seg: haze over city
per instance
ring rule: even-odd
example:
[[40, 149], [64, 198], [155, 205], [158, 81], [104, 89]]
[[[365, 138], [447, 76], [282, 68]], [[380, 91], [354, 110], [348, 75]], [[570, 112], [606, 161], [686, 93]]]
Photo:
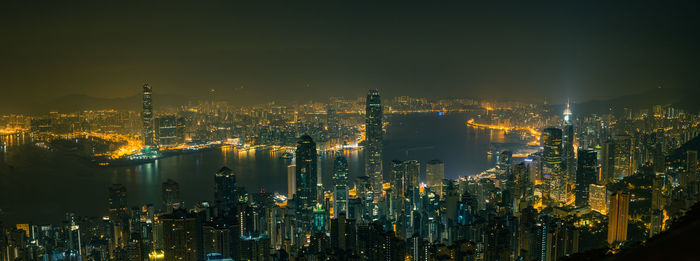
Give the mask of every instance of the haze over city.
[[700, 229], [700, 79], [700, 2], [696, 1], [439, 1], [253, 1], [124, 1], [114, 2], [17, 1], [0, 3], [0, 260], [141, 261], [236, 261], [376, 260], [439, 261], [700, 260], [696, 245]]
[[0, 84], [4, 92], [0, 100], [0, 109], [20, 111], [30, 109], [21, 97], [30, 92], [40, 109], [48, 112], [62, 96], [83, 95], [101, 98], [117, 98], [139, 95], [135, 86], [147, 82], [158, 87], [161, 93], [185, 99], [206, 98], [208, 89], [216, 89], [219, 99], [246, 104], [280, 101], [324, 100], [331, 96], [354, 96], [369, 88], [380, 88], [388, 96], [462, 97], [540, 101], [545, 97], [561, 104], [568, 98], [581, 102], [612, 98], [663, 86], [671, 88], [697, 88], [700, 37], [696, 32], [700, 22], [697, 1], [653, 2], [522, 2], [518, 1], [480, 2], [444, 2], [437, 4], [414, 2], [341, 2], [313, 1], [309, 3], [212, 1], [197, 3], [185, 1], [130, 1], [110, 3], [13, 1], [3, 5], [0, 27], [5, 39], [0, 43]]

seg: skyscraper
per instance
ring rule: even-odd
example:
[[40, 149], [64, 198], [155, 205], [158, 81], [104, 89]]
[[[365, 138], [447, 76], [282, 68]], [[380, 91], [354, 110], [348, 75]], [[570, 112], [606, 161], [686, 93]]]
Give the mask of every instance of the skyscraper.
[[408, 184], [406, 190], [410, 190], [414, 188], [418, 188], [420, 184], [420, 162], [416, 160], [410, 160], [404, 162], [406, 170], [407, 184]]
[[180, 206], [179, 184], [172, 179], [168, 179], [167, 181], [162, 183], [162, 191], [163, 209], [166, 213], [170, 213], [174, 209], [179, 208]]
[[109, 200], [109, 212], [110, 220], [112, 223], [113, 234], [111, 249], [112, 253], [116, 248], [125, 247], [128, 239], [129, 220], [127, 202], [127, 190], [122, 184], [112, 184], [108, 190]]
[[621, 179], [628, 176], [632, 175], [632, 152], [631, 154], [632, 146], [632, 138], [628, 135], [617, 135], [613, 137], [614, 147], [614, 156], [613, 179]]
[[543, 147], [543, 177], [548, 184], [547, 189], [549, 189], [549, 196], [554, 202], [564, 203], [567, 201], [566, 196], [566, 181], [562, 172], [562, 130], [560, 129], [551, 127], [543, 130], [541, 140]]
[[381, 193], [383, 180], [382, 169], [382, 157], [383, 125], [382, 120], [383, 114], [380, 96], [378, 90], [369, 90], [366, 100], [366, 121], [365, 132], [366, 166], [366, 174], [371, 180], [372, 189], [376, 199]]
[[219, 216], [228, 217], [234, 215], [236, 204], [238, 199], [236, 179], [235, 175], [232, 170], [226, 167], [222, 167], [215, 175], [215, 198], [214, 198], [216, 206]]
[[344, 156], [340, 155], [335, 158], [333, 170], [334, 194], [334, 201], [335, 205], [334, 210], [334, 217], [338, 218], [339, 214], [347, 215], [348, 205], [348, 178], [349, 172], [347, 160]]
[[391, 181], [392, 189], [397, 196], [402, 197], [406, 194], [405, 193], [407, 185], [406, 168], [403, 162], [398, 160], [392, 160], [392, 171], [391, 175], [392, 175]]
[[438, 196], [443, 197], [443, 179], [445, 178], [444, 173], [444, 162], [437, 160], [432, 160], [427, 163], [426, 168], [426, 176], [427, 186], [433, 190]]
[[609, 224], [608, 225], [608, 243], [612, 244], [616, 242], [622, 242], [627, 240], [627, 233], [629, 214], [629, 210], [630, 194], [622, 191], [615, 191], [610, 197], [610, 209], [608, 215]]
[[326, 121], [328, 137], [332, 145], [336, 145], [340, 144], [340, 124], [338, 116], [336, 112], [336, 109], [329, 106], [326, 111], [327, 111], [326, 116]]
[[295, 199], [298, 199], [304, 208], [310, 208], [315, 206], [317, 174], [317, 164], [318, 158], [315, 141], [308, 135], [304, 135], [297, 140], [296, 157], [296, 188]]
[[588, 189], [589, 193], [589, 205], [592, 210], [600, 213], [604, 215], [607, 214], [607, 190], [605, 185], [590, 184]]
[[577, 206], [581, 207], [589, 204], [589, 184], [595, 184], [597, 177], [597, 156], [595, 150], [585, 150], [579, 149], [577, 155], [578, 153], [578, 160], [576, 174], [576, 197], [575, 201], [576, 205]]
[[162, 226], [163, 236], [163, 245], [165, 249], [165, 261], [185, 260], [194, 261], [203, 259], [203, 255], [202, 228], [201, 222], [196, 214], [190, 213], [182, 209], [177, 209], [173, 213], [160, 216], [159, 221]]
[[143, 84], [143, 104], [142, 119], [143, 127], [142, 134], [144, 142], [144, 145], [149, 146], [154, 146], [154, 130], [153, 119], [152, 96], [152, 87], [148, 84]]
[[294, 195], [296, 191], [296, 165], [292, 164], [287, 166], [287, 171], [288, 191], [287, 197], [289, 201], [290, 200], [294, 198]]
[[158, 146], [171, 146], [177, 144], [177, 122], [176, 117], [171, 115], [166, 116], [158, 117], [155, 122], [155, 136]]
[[574, 130], [573, 125], [571, 119], [572, 112], [568, 101], [567, 103], [567, 107], [564, 112], [564, 123], [562, 145], [562, 150], [564, 162], [564, 172], [567, 178], [568, 182], [573, 184], [575, 182], [576, 174], [574, 171], [574, 167], [576, 163], [574, 157], [575, 157], [574, 150]]

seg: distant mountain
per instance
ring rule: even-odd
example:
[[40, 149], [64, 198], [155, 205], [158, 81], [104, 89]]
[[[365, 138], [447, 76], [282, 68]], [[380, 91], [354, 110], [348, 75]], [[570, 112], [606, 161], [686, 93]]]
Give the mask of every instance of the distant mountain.
[[[671, 104], [679, 108], [692, 113], [700, 113], [700, 88], [664, 88], [651, 89], [638, 93], [626, 95], [609, 99], [588, 101], [575, 104], [573, 108], [574, 113], [587, 115], [592, 113], [605, 114], [612, 108], [613, 112], [618, 115], [622, 113], [624, 108], [629, 108], [637, 110], [646, 108], [650, 109], [653, 105], [659, 105]], [[79, 94], [71, 94], [42, 101], [40, 100], [29, 103], [24, 100], [10, 100], [0, 104], [0, 113], [19, 113], [44, 114], [51, 111], [66, 112], [72, 112], [84, 110], [114, 109], [121, 110], [141, 110], [141, 94], [135, 94], [131, 96], [117, 98], [102, 98]], [[155, 107], [180, 106], [203, 99], [205, 97], [191, 97], [169, 94], [159, 94], [154, 96], [153, 102]], [[256, 94], [254, 92], [242, 94], [240, 90], [237, 95], [232, 97], [230, 102], [237, 104], [249, 104], [254, 99], [245, 99]], [[550, 112], [557, 114], [563, 112], [565, 104], [551, 105]], [[281, 97], [256, 97], [256, 100], [264, 100], [271, 101]]]
[[[131, 110], [140, 111], [142, 104], [142, 95], [136, 95], [118, 98], [102, 98], [79, 94], [71, 94], [51, 99], [43, 103], [36, 104], [26, 111], [35, 114], [43, 114], [50, 111], [65, 112], [73, 112], [85, 110], [100, 110], [104, 109]], [[161, 107], [185, 105], [190, 101], [196, 101], [197, 99], [176, 95], [161, 94], [154, 97], [153, 101], [154, 107]]]
[[[603, 114], [609, 112], [611, 108], [613, 113], [618, 115], [622, 113], [624, 108], [629, 108], [636, 111], [642, 109], [650, 109], [655, 105], [663, 105], [670, 104], [676, 107], [692, 113], [697, 113], [700, 109], [700, 103], [698, 103], [698, 97], [700, 97], [700, 90], [691, 88], [653, 88], [640, 93], [627, 95], [605, 100], [596, 100], [575, 104], [574, 113], [587, 115], [593, 113]], [[564, 105], [559, 105], [562, 111]]]

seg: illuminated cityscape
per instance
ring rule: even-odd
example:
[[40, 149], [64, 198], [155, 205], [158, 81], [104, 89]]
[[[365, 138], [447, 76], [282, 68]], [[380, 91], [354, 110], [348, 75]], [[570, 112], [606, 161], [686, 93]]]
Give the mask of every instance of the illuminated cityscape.
[[[264, 6], [216, 2], [99, 6], [90, 3], [74, 7], [11, 4], [9, 40], [1, 46], [12, 66], [5, 66], [0, 82], [6, 97], [0, 97], [0, 261], [35, 260], [258, 260], [458, 260], [481, 261], [625, 260], [700, 260], [695, 247], [700, 229], [700, 108], [696, 74], [700, 38], [687, 35], [700, 24], [700, 4], [611, 6], [590, 9], [593, 4], [565, 3], [532, 8], [518, 4], [496, 7], [487, 4], [421, 5], [310, 4]], [[48, 49], [23, 32], [35, 28]], [[630, 24], [617, 21], [623, 9]], [[84, 34], [87, 44], [74, 41]]]

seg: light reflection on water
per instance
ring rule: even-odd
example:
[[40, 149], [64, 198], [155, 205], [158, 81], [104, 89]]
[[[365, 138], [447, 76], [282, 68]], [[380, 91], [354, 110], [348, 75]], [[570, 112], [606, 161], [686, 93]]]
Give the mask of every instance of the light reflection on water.
[[[107, 188], [114, 183], [122, 183], [128, 188], [128, 205], [133, 206], [149, 203], [159, 207], [161, 203], [161, 183], [171, 178], [180, 184], [181, 196], [188, 208], [199, 200], [213, 200], [213, 174], [224, 165], [234, 170], [239, 184], [245, 186], [249, 192], [256, 192], [263, 188], [268, 192], [287, 193], [287, 160], [279, 158], [284, 151], [256, 150], [240, 151], [230, 148], [174, 156], [160, 159], [153, 163], [131, 166], [102, 168], [94, 166], [72, 156], [49, 152], [32, 145], [28, 137], [0, 137], [8, 146], [0, 158], [0, 207], [5, 213], [4, 220], [9, 223], [28, 222], [57, 222], [64, 217], [65, 212], [74, 212], [80, 215], [100, 216], [107, 212]], [[491, 141], [503, 142], [506, 138], [503, 132], [469, 128], [464, 123], [474, 115], [454, 113], [439, 117], [435, 114], [391, 115], [387, 117], [390, 122], [384, 142], [384, 163], [385, 177], [389, 176], [391, 159], [419, 159], [424, 172], [426, 161], [439, 158], [445, 162], [446, 176], [450, 178], [477, 173], [489, 167], [491, 163], [486, 154]], [[341, 152], [348, 159], [351, 179], [364, 173], [364, 154], [361, 149]], [[323, 181], [327, 186], [331, 182], [334, 153], [327, 153], [322, 156]]]

